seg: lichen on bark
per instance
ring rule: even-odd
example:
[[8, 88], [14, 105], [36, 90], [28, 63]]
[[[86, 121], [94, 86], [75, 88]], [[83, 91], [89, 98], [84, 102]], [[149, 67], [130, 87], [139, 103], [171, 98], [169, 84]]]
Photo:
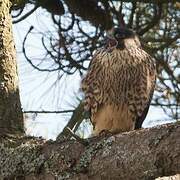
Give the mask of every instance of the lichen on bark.
[[68, 140], [63, 142], [53, 141], [47, 141], [33, 137], [7, 137], [9, 136], [0, 137], [0, 179], [7, 178], [13, 178], [22, 176], [31, 179], [38, 180], [48, 178], [51, 180], [58, 179], [67, 179], [90, 180], [103, 179], [108, 180], [110, 179], [117, 180], [121, 179], [136, 180], [155, 179], [156, 177], [172, 175], [180, 173], [180, 141], [179, 137], [180, 131], [180, 123], [177, 123], [155, 127], [150, 129], [146, 129], [102, 137], [95, 137], [88, 139], [89, 145], [86, 146], [74, 140]]

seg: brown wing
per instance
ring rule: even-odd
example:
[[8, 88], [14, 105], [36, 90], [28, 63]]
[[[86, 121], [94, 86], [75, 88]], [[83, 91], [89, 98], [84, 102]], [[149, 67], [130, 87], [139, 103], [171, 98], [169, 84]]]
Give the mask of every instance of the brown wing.
[[[142, 113], [142, 115], [137, 117], [136, 120], [135, 125], [135, 129], [140, 129], [141, 128], [144, 121], [146, 117], [149, 110], [150, 105], [153, 95], [155, 87], [155, 76], [154, 78], [154, 82], [153, 80], [154, 85], [154, 87], [152, 84], [152, 88], [150, 94], [149, 101], [146, 106]], [[151, 78], [153, 79], [153, 77]]]
[[99, 96], [100, 96], [100, 89], [99, 74], [103, 71], [103, 67], [102, 66], [99, 58], [99, 54], [103, 53], [103, 51], [105, 50], [101, 49], [97, 51], [93, 57], [90, 63], [87, 74], [83, 80], [82, 79], [81, 87], [85, 94], [84, 105], [84, 109], [91, 114], [92, 112], [97, 111], [97, 108], [101, 102], [102, 101]]
[[[141, 63], [142, 64], [139, 64], [137, 68], [139, 72], [139, 78], [136, 80], [138, 80], [135, 86], [134, 87], [134, 93], [131, 97], [131, 94], [129, 98], [130, 109], [135, 116], [135, 129], [141, 128], [142, 124], [145, 119], [149, 109], [150, 104], [153, 94], [155, 86], [156, 76], [155, 60], [148, 54], [144, 51], [142, 49], [138, 49], [138, 51], [137, 52], [133, 54], [134, 58], [140, 59], [139, 58], [138, 56], [140, 55]], [[136, 54], [140, 54], [137, 56], [136, 55]]]
[[149, 87], [150, 90], [148, 98], [147, 104], [145, 104], [144, 108], [142, 112], [142, 113], [137, 116], [135, 125], [135, 129], [138, 129], [142, 127], [143, 122], [145, 119], [147, 115], [150, 105], [153, 95], [155, 89], [156, 79], [156, 72], [155, 61], [151, 56], [147, 54], [146, 65], [148, 69], [147, 69], [149, 73], [148, 72], [147, 81], [149, 81], [150, 86]]

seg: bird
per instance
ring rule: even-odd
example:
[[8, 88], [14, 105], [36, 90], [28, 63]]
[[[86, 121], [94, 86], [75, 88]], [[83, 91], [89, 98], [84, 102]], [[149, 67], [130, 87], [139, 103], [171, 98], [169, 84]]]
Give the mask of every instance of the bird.
[[102, 131], [107, 131], [113, 133], [119, 133], [133, 130], [141, 128], [149, 109], [156, 83], [156, 70], [155, 59], [142, 48], [140, 40], [137, 34], [132, 30], [123, 26], [113, 27], [107, 34], [107, 39], [105, 45], [94, 53], [90, 62], [87, 73], [81, 82], [81, 88], [84, 93], [84, 98], [83, 102], [84, 106], [84, 111], [88, 113], [93, 126], [93, 135], [99, 135]]

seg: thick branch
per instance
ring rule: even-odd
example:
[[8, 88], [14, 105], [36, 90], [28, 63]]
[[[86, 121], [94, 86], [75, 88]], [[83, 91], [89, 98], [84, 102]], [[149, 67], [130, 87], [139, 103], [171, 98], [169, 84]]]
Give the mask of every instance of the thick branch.
[[[159, 4], [164, 3], [171, 3], [180, 2], [180, 0], [136, 0], [136, 2], [149, 3]], [[123, 0], [123, 2], [134, 2], [134, 0]], [[115, 1], [121, 1], [119, 0], [112, 0]]]
[[89, 20], [93, 25], [98, 27], [99, 25], [101, 28], [101, 25], [103, 29], [108, 29], [112, 27], [112, 19], [111, 15], [100, 6], [99, 6], [97, 1], [93, 0], [85, 0], [87, 1], [82, 0], [78, 0], [74, 1], [70, 0], [65, 0], [65, 4], [66, 3], [68, 7], [70, 12], [75, 14], [81, 17], [85, 20]]
[[73, 140], [61, 143], [49, 141], [45, 142], [41, 139], [24, 137], [20, 138], [6, 137], [0, 138], [0, 179], [5, 178], [15, 178], [26, 177], [30, 179], [37, 179], [50, 177], [50, 179], [55, 179], [55, 177], [59, 179], [84, 179], [82, 180], [91, 179], [114, 179], [112, 180], [121, 179], [136, 180], [153, 179], [160, 176], [172, 175], [180, 173], [180, 140], [179, 136], [180, 132], [180, 123], [173, 123], [175, 124], [164, 125], [149, 129], [143, 129], [138, 131], [134, 131], [106, 137], [98, 137], [89, 139], [89, 145], [85, 146]]

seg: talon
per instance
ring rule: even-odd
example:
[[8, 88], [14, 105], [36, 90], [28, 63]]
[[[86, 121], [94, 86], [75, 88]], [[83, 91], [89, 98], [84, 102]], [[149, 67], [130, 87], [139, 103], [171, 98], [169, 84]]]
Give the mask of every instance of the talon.
[[111, 131], [107, 130], [102, 130], [99, 134], [100, 137], [104, 137], [113, 135], [113, 133]]

